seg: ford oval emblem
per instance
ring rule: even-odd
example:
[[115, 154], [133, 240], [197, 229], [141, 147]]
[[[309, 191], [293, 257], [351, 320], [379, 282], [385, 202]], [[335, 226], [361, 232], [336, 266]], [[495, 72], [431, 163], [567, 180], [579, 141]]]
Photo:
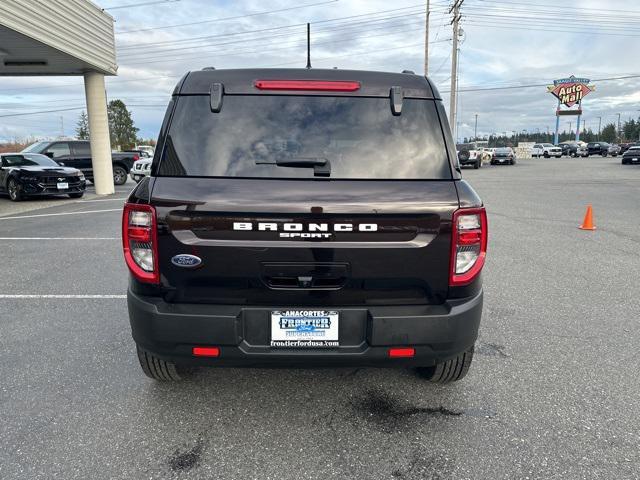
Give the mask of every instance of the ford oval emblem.
[[171, 262], [175, 265], [179, 267], [190, 268], [194, 268], [200, 265], [202, 262], [201, 258], [193, 255], [187, 254], [180, 254], [172, 257]]

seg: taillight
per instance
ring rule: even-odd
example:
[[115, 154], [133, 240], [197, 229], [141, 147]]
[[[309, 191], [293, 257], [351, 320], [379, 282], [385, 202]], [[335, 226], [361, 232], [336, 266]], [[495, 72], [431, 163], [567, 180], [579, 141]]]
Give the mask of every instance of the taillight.
[[253, 85], [260, 90], [291, 90], [314, 91], [335, 91], [350, 92], [360, 90], [360, 82], [356, 81], [333, 81], [311, 80], [256, 80]]
[[488, 234], [486, 212], [484, 208], [463, 208], [454, 212], [452, 227], [452, 246], [450, 280], [450, 286], [461, 286], [471, 283], [481, 271], [485, 262]]
[[126, 263], [133, 276], [141, 282], [152, 283], [159, 283], [159, 279], [157, 247], [157, 236], [156, 213], [154, 207], [149, 205], [126, 203], [123, 211], [122, 228], [123, 250]]
[[139, 155], [138, 154], [134, 154], [133, 156], [133, 160], [136, 161], [140, 159]]

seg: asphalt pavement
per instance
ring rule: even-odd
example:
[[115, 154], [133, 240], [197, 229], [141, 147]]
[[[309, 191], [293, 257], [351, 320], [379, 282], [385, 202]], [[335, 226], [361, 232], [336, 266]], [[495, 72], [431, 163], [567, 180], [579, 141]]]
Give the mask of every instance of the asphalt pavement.
[[[116, 196], [68, 201], [48, 200], [27, 211], [19, 210], [5, 198], [0, 198], [0, 246], [3, 256], [0, 271], [0, 479], [357, 479], [640, 479], [640, 390], [639, 371], [640, 257], [640, 166], [622, 166], [619, 159], [590, 157], [586, 159], [527, 159], [514, 166], [487, 166], [462, 173], [484, 199], [489, 213], [490, 244], [484, 275], [485, 305], [477, 351], [468, 377], [448, 387], [429, 384], [409, 371], [389, 369], [210, 369], [199, 372], [191, 381], [164, 385], [145, 378], [138, 366], [128, 324], [125, 296], [127, 277], [120, 246], [120, 208], [131, 183], [119, 188]], [[578, 230], [588, 202], [593, 205], [597, 231]]]

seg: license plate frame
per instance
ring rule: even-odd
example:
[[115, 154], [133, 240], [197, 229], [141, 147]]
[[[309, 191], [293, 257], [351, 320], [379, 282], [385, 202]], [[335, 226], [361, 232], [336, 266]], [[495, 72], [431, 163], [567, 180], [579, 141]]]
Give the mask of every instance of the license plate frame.
[[290, 309], [274, 310], [270, 312], [270, 323], [271, 335], [270, 346], [277, 348], [334, 348], [339, 346], [339, 330], [340, 316], [338, 311], [333, 310], [297, 309]]

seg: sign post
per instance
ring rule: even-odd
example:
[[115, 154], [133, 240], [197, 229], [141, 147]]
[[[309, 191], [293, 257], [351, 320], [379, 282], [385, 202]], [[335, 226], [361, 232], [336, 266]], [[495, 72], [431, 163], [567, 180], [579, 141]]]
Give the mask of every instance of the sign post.
[[[581, 103], [583, 98], [590, 93], [595, 90], [595, 86], [589, 84], [590, 80], [585, 78], [576, 78], [573, 74], [570, 77], [561, 79], [554, 80], [552, 85], [547, 86], [548, 92], [554, 95], [558, 100], [556, 111], [556, 126], [554, 138], [554, 142], [557, 146], [559, 139], [559, 129], [560, 121], [559, 117], [562, 115], [577, 115], [576, 143], [580, 139], [580, 122], [582, 111]], [[579, 105], [577, 109], [571, 109], [575, 104]], [[560, 106], [565, 105], [568, 109], [564, 110]]]

